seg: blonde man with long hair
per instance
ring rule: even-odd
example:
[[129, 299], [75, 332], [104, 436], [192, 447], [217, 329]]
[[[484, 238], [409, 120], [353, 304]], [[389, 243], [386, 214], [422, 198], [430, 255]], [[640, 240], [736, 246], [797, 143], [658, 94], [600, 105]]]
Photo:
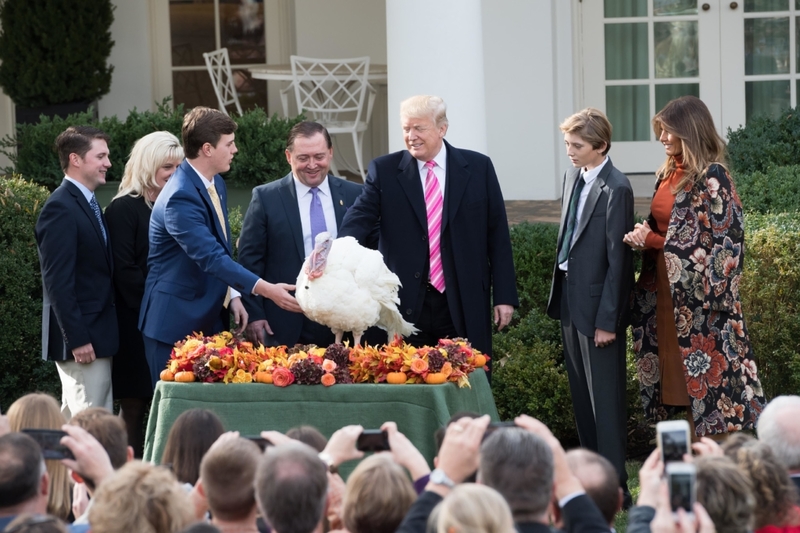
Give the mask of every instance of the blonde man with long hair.
[[137, 457], [142, 457], [144, 413], [152, 395], [149, 369], [144, 353], [143, 339], [138, 329], [138, 320], [147, 272], [147, 260], [149, 249], [148, 229], [152, 205], [162, 189], [184, 158], [183, 148], [177, 138], [169, 132], [159, 131], [147, 135], [138, 140], [131, 151], [117, 194], [104, 212], [109, 227], [114, 264], [113, 280], [115, 284], [117, 317], [120, 335], [120, 348], [115, 357], [112, 372], [114, 398], [120, 401], [122, 418], [125, 422], [129, 441]]
[[739, 288], [744, 262], [744, 220], [741, 202], [725, 164], [725, 146], [704, 103], [696, 97], [684, 96], [669, 102], [652, 120], [653, 128], [665, 148], [666, 159], [657, 172], [656, 190], [648, 219], [625, 236], [625, 242], [636, 250], [644, 250], [641, 274], [634, 290], [633, 338], [642, 400], [647, 416], [660, 420], [671, 411], [685, 409], [695, 437], [722, 435], [742, 429], [753, 429], [765, 401], [742, 311]]

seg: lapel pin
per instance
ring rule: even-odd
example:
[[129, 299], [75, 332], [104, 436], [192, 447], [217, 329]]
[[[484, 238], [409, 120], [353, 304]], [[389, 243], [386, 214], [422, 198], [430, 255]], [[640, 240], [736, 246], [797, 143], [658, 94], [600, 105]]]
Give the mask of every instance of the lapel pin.
[[344, 205], [343, 202], [342, 198], [341, 200], [340, 198], [340, 206]]

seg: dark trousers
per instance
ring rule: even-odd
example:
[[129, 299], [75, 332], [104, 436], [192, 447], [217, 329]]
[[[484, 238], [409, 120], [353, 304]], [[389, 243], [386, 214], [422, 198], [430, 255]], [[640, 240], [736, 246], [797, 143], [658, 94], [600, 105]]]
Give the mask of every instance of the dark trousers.
[[441, 293], [428, 283], [426, 290], [421, 315], [415, 326], [419, 332], [406, 338], [406, 342], [416, 347], [426, 346], [434, 346], [443, 338], [458, 336], [452, 320], [448, 303], [446, 293]]
[[571, 320], [567, 295], [568, 286], [565, 279], [562, 285], [561, 310], [562, 340], [574, 411], [581, 446], [597, 452], [607, 458], [617, 470], [621, 485], [626, 487], [627, 477], [625, 462], [627, 442], [626, 379], [626, 337], [624, 329], [616, 332], [617, 336], [614, 342], [603, 348], [594, 346], [594, 335], [590, 337], [580, 333]]
[[160, 372], [165, 369], [173, 348], [173, 344], [167, 344], [143, 335], [145, 354], [150, 371], [151, 378], [153, 389], [155, 389], [156, 385], [160, 379]]

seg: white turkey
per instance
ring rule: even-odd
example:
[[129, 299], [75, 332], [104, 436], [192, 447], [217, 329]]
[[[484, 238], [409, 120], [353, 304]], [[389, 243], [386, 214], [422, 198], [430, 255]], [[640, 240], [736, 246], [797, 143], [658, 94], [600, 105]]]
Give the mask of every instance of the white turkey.
[[344, 332], [352, 332], [355, 344], [359, 344], [363, 333], [371, 326], [377, 326], [387, 331], [390, 340], [397, 334], [404, 336], [416, 333], [417, 329], [403, 319], [397, 308], [399, 302], [398, 289], [401, 285], [399, 278], [387, 268], [380, 252], [362, 247], [352, 236], [333, 240], [328, 232], [317, 234], [315, 248], [306, 260], [296, 280], [296, 298], [307, 318], [331, 328], [339, 344]]

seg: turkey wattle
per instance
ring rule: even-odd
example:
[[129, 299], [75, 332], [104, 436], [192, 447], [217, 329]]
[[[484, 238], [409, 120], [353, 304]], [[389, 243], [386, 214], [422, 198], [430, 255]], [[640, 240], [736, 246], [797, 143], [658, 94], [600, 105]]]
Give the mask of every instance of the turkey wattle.
[[339, 344], [345, 331], [352, 332], [355, 343], [359, 344], [364, 331], [371, 326], [377, 326], [388, 332], [388, 338], [393, 339], [395, 334], [406, 336], [416, 333], [417, 329], [403, 319], [397, 308], [399, 302], [398, 289], [401, 285], [399, 278], [387, 268], [380, 252], [362, 247], [352, 236], [333, 240], [328, 232], [317, 235], [315, 248], [303, 265], [296, 282], [296, 298], [305, 315], [312, 320], [331, 328]]

